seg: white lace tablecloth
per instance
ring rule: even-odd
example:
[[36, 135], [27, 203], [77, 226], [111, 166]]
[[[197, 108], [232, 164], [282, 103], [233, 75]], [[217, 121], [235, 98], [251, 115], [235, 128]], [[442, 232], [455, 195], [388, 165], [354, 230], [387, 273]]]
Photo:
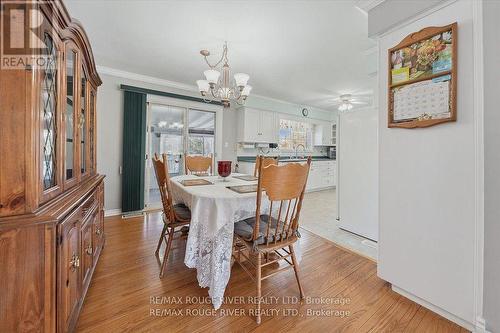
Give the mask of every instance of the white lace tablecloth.
[[[256, 182], [241, 180], [231, 177], [239, 174], [232, 174], [225, 183], [219, 176], [201, 177], [190, 175], [177, 176], [172, 178], [172, 195], [176, 203], [183, 203], [191, 209], [191, 220], [184, 263], [190, 268], [196, 268], [198, 282], [201, 287], [208, 287], [213, 306], [216, 310], [221, 306], [225, 290], [230, 276], [234, 223], [246, 218], [255, 216], [256, 204], [256, 193], [239, 194], [227, 188], [228, 186], [256, 184]], [[185, 179], [198, 179], [201, 178], [206, 179], [214, 183], [213, 185], [193, 186], [184, 186], [178, 182]], [[265, 212], [270, 208], [267, 200], [264, 195], [261, 206], [261, 213]]]

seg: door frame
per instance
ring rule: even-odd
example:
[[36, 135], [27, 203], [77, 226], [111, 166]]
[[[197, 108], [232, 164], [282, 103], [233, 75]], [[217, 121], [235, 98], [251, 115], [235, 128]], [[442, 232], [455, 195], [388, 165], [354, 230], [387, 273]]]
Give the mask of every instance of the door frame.
[[186, 111], [183, 116], [184, 124], [183, 135], [185, 140], [183, 140], [183, 156], [185, 155], [188, 145], [188, 117], [190, 109], [215, 113], [215, 128], [214, 139], [215, 143], [214, 148], [214, 165], [222, 153], [222, 135], [218, 132], [222, 130], [223, 118], [223, 106], [180, 99], [148, 94], [146, 97], [147, 102], [146, 113], [146, 129], [145, 133], [146, 137], [145, 143], [146, 145], [145, 149], [147, 157], [144, 161], [145, 165], [144, 203], [144, 210], [157, 210], [161, 208], [161, 203], [150, 205], [149, 202], [149, 197], [150, 171], [147, 166], [148, 160], [152, 158], [150, 150], [150, 137], [149, 133], [150, 127], [150, 113], [151, 105], [155, 104], [159, 105], [180, 107], [185, 109]]

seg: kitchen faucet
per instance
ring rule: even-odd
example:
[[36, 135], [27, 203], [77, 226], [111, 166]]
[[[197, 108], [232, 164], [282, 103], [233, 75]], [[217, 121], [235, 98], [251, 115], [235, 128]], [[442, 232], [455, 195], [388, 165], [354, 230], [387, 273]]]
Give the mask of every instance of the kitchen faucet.
[[[301, 146], [303, 149], [304, 154], [305, 152], [305, 146], [303, 144], [299, 144], [294, 147], [295, 151], [295, 158], [298, 159], [298, 148]], [[304, 155], [302, 155], [302, 158], [304, 158]]]

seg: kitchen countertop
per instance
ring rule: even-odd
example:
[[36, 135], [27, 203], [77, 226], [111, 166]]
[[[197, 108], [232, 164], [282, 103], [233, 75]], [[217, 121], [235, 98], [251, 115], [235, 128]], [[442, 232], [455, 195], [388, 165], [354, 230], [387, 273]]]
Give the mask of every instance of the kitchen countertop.
[[[287, 156], [280, 156], [279, 159], [280, 162], [289, 162], [306, 161], [306, 158], [290, 158]], [[252, 162], [254, 163], [256, 158], [255, 156], [238, 156], [237, 159], [238, 162]], [[335, 159], [331, 159], [326, 156], [313, 156], [311, 161], [336, 161]], [[274, 157], [272, 156], [266, 156], [269, 157]]]

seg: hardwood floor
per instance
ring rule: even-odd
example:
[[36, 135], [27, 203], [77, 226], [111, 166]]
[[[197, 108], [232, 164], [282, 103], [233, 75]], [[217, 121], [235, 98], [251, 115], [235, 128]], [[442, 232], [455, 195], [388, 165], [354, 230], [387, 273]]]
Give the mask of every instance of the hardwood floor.
[[[376, 276], [376, 264], [369, 260], [338, 248], [332, 243], [305, 230], [301, 231], [301, 281], [307, 296], [320, 300], [344, 304], [303, 304], [292, 302], [300, 295], [292, 269], [263, 281], [262, 287], [264, 300], [271, 303], [263, 306], [264, 313], [260, 327], [255, 322], [255, 318], [248, 313], [256, 307], [249, 303], [255, 295], [255, 284], [238, 265], [234, 265], [225, 295], [227, 302], [216, 313], [207, 300], [208, 291], [197, 286], [196, 271], [183, 265], [185, 241], [174, 244], [175, 249], [171, 252], [165, 277], [161, 281], [158, 277], [160, 265], [154, 253], [162, 226], [159, 213], [152, 213], [144, 217], [132, 218], [123, 220], [119, 217], [106, 218], [105, 225], [107, 239], [84, 303], [77, 327], [77, 332], [216, 332], [439, 332], [468, 332], [462, 328], [390, 290], [390, 285]], [[279, 309], [279, 314], [271, 313], [271, 309]], [[156, 304], [163, 300], [171, 304]]]

